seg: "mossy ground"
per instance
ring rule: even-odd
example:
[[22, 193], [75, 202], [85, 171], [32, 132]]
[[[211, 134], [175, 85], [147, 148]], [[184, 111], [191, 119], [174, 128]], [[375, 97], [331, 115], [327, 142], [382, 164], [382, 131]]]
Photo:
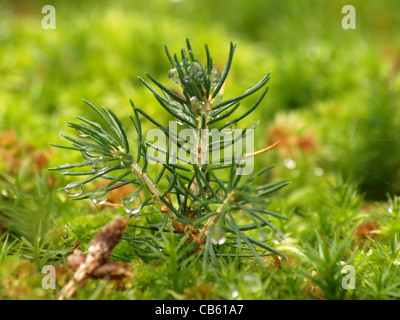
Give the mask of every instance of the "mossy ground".
[[[137, 77], [148, 72], [167, 83], [168, 63], [163, 51], [163, 42], [175, 53], [189, 37], [195, 50], [200, 53], [207, 43], [219, 68], [226, 60], [230, 40], [237, 42], [226, 98], [232, 97], [271, 71], [270, 89], [262, 105], [243, 125], [251, 125], [260, 119], [255, 148], [260, 149], [277, 140], [281, 141], [280, 147], [256, 159], [256, 168], [277, 163], [268, 179], [288, 178], [292, 183], [272, 198], [269, 209], [277, 211], [290, 219], [273, 221], [286, 237], [281, 243], [269, 235], [266, 240], [288, 256], [287, 262], [273, 255], [264, 258], [265, 266], [260, 266], [252, 258], [222, 259], [204, 270], [200, 260], [187, 269], [169, 267], [183, 259], [179, 246], [175, 246], [177, 260], [159, 259], [145, 262], [137, 256], [128, 241], [122, 240], [114, 250], [112, 259], [132, 263], [132, 278], [124, 281], [90, 280], [75, 296], [79, 299], [398, 299], [400, 282], [399, 212], [400, 172], [399, 166], [400, 146], [398, 132], [400, 125], [399, 91], [400, 87], [399, 66], [400, 48], [397, 39], [399, 27], [399, 1], [353, 1], [357, 14], [357, 29], [344, 31], [341, 26], [343, 1], [331, 3], [266, 1], [202, 1], [140, 1], [54, 2], [57, 14], [56, 30], [46, 30], [41, 27], [43, 1], [21, 1], [3, 1], [0, 16], [0, 133], [0, 213], [1, 217], [0, 270], [0, 299], [54, 299], [73, 273], [66, 267], [66, 255], [78, 240], [80, 250], [85, 251], [97, 231], [111, 216], [124, 212], [96, 206], [90, 202], [74, 202], [58, 189], [68, 182], [65, 177], [47, 172], [46, 168], [72, 161], [70, 153], [48, 147], [48, 142], [63, 144], [59, 132], [65, 132], [65, 121], [73, 121], [75, 116], [93, 117], [81, 99], [85, 99], [112, 109], [129, 128], [130, 99], [155, 118], [162, 112]], [[43, 265], [56, 265], [56, 290], [42, 289]], [[356, 289], [343, 289], [341, 269], [346, 265], [354, 266]]]

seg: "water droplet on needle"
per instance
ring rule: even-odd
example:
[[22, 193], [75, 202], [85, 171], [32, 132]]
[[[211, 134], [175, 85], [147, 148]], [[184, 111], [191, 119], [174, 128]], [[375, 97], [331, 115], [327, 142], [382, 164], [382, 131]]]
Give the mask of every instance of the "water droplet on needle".
[[71, 165], [70, 164], [66, 164], [62, 167], [68, 167], [64, 169], [61, 168], [59, 171], [61, 174], [66, 174], [70, 172], [71, 168], [67, 168]]
[[172, 68], [174, 69], [170, 69], [168, 75], [169, 79], [173, 82], [178, 83], [176, 84], [180, 84], [180, 81], [179, 74], [176, 68]]
[[81, 137], [85, 138], [88, 137], [88, 134], [87, 134], [82, 131], [78, 129], [76, 130], [78, 135]]
[[97, 190], [91, 195], [91, 199], [93, 203], [101, 205], [105, 203], [107, 201], [108, 197], [108, 193], [106, 189], [100, 189], [98, 190]]
[[69, 195], [73, 197], [79, 196], [82, 192], [82, 188], [78, 183], [74, 182], [69, 184], [68, 184], [65, 189], [65, 192]]
[[221, 245], [225, 243], [226, 239], [225, 232], [220, 228], [216, 228], [218, 229], [214, 229], [212, 233], [212, 237], [211, 240], [214, 245]]
[[141, 200], [138, 193], [134, 193], [124, 197], [123, 200], [123, 206], [126, 212], [131, 215], [134, 216], [138, 215], [141, 209]]

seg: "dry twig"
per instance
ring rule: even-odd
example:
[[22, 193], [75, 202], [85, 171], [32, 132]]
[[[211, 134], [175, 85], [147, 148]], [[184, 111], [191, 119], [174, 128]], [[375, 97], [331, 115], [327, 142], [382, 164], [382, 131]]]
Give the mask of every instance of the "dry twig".
[[87, 278], [101, 278], [120, 279], [131, 275], [129, 265], [121, 263], [108, 261], [108, 258], [115, 246], [127, 228], [127, 219], [117, 216], [108, 224], [100, 229], [98, 233], [91, 243], [87, 252], [87, 256], [80, 252], [72, 254], [68, 259], [68, 264], [74, 271], [74, 278], [71, 280], [64, 286], [58, 299], [61, 300], [74, 296], [78, 287], [82, 285]]

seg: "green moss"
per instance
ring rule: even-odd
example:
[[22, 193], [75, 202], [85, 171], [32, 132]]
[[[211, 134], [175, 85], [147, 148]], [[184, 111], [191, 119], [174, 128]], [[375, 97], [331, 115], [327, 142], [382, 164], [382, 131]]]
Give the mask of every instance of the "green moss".
[[[399, 216], [393, 204], [400, 191], [399, 144], [398, 140], [400, 79], [398, 65], [399, 1], [352, 1], [357, 10], [357, 28], [354, 32], [341, 29], [341, 3], [331, 3], [267, 1], [182, 1], [178, 3], [163, 0], [126, 2], [102, 0], [98, 2], [56, 1], [57, 30], [41, 29], [43, 1], [4, 1], [0, 16], [0, 132], [14, 130], [19, 140], [8, 147], [0, 140], [0, 232], [12, 231], [0, 237], [0, 299], [53, 299], [72, 274], [65, 266], [65, 255], [76, 241], [81, 242], [79, 249], [86, 250], [99, 228], [118, 212], [95, 207], [89, 200], [82, 203], [70, 200], [59, 188], [69, 181], [42, 170], [31, 173], [32, 154], [43, 151], [48, 157], [48, 167], [75, 160], [63, 152], [49, 152], [48, 142], [61, 143], [60, 129], [77, 114], [90, 118], [82, 102], [84, 98], [113, 109], [126, 127], [130, 126], [129, 98], [154, 118], [161, 113], [136, 76], [147, 72], [162, 80], [167, 80], [168, 61], [163, 57], [162, 46], [166, 42], [173, 53], [178, 51], [186, 38], [190, 38], [195, 52], [202, 52], [205, 42], [209, 45], [218, 68], [225, 63], [229, 41], [236, 41], [238, 48], [225, 94], [227, 98], [233, 97], [262, 77], [265, 70], [271, 70], [270, 90], [263, 106], [248, 118], [247, 126], [259, 119], [264, 125], [257, 128], [256, 149], [262, 149], [275, 137], [281, 141], [279, 147], [264, 157], [256, 157], [256, 170], [273, 161], [277, 164], [268, 179], [288, 178], [292, 183], [280, 192], [280, 197], [272, 199], [268, 208], [287, 216], [288, 220], [270, 219], [285, 234], [285, 241], [280, 242], [268, 233], [266, 242], [289, 256], [288, 261], [263, 256], [266, 267], [261, 269], [249, 258], [226, 259], [203, 270], [202, 262], [195, 262], [174, 288], [167, 280], [170, 275], [177, 277], [179, 270], [170, 270], [168, 258], [142, 261], [128, 241], [122, 240], [114, 250], [112, 259], [131, 263], [134, 276], [120, 286], [105, 280], [91, 280], [78, 292], [76, 299], [318, 299], [337, 297], [348, 299], [398, 299], [400, 251], [397, 242], [400, 232]], [[353, 265], [356, 271], [356, 290], [342, 291], [340, 269], [344, 262]], [[48, 264], [57, 266], [57, 290], [43, 290], [41, 268]], [[338, 245], [350, 238], [347, 250], [338, 258], [332, 244], [335, 237]], [[366, 223], [373, 227], [361, 238], [359, 227]], [[36, 152], [16, 150], [25, 143], [34, 146]], [[249, 100], [239, 107], [238, 114], [255, 101]], [[23, 163], [20, 169], [10, 173], [21, 159]], [[272, 128], [278, 128], [281, 135], [272, 136]], [[134, 142], [133, 132], [128, 132], [128, 139]], [[249, 283], [261, 290], [248, 290]], [[151, 125], [144, 123], [146, 131]]]

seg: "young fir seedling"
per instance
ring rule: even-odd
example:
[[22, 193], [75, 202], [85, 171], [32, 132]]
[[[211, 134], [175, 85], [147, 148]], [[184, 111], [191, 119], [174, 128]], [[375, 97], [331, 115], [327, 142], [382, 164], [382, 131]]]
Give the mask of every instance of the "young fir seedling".
[[[254, 174], [249, 174], [248, 162], [252, 162], [254, 157], [275, 147], [278, 143], [258, 151], [253, 150], [254, 139], [246, 139], [252, 136], [258, 123], [249, 129], [239, 130], [236, 125], [259, 106], [268, 90], [269, 73], [256, 84], [234, 98], [223, 100], [224, 89], [236, 46], [231, 42], [229, 56], [221, 74], [217, 70], [206, 45], [206, 63], [204, 67], [197, 61], [187, 39], [187, 49], [183, 48], [180, 55], [171, 55], [165, 46], [166, 55], [172, 67], [168, 75], [170, 80], [180, 85], [182, 91], [176, 92], [149, 75], [152, 86], [145, 79], [139, 78], [153, 94], [157, 101], [177, 121], [170, 121], [168, 127], [132, 103], [133, 113], [130, 118], [136, 132], [137, 148], [132, 151], [125, 129], [116, 115], [104, 107], [100, 109], [89, 102], [85, 101], [101, 119], [102, 124], [77, 116], [81, 123], [67, 123], [78, 135], [74, 137], [62, 135], [73, 144], [69, 146], [53, 144], [54, 146], [83, 153], [84, 162], [62, 165], [51, 169], [73, 177], [88, 176], [83, 180], [72, 182], [62, 189], [75, 199], [90, 199], [98, 205], [123, 206], [130, 218], [146, 217], [145, 222], [129, 224], [137, 230], [130, 240], [138, 255], [142, 257], [151, 256], [159, 246], [163, 232], [171, 231], [184, 236], [189, 252], [201, 252], [204, 264], [210, 257], [213, 261], [219, 256], [252, 256], [262, 263], [261, 256], [273, 253], [281, 254], [266, 241], [269, 235], [281, 235], [267, 217], [286, 218], [267, 209], [269, 195], [287, 184], [286, 180], [256, 186], [255, 179], [270, 170], [269, 166]], [[108, 193], [112, 190], [130, 184], [137, 185], [136, 191], [123, 198], [123, 204], [108, 203]], [[261, 90], [256, 102], [242, 114], [228, 121], [243, 99]], [[157, 145], [145, 139], [141, 123], [145, 118], [157, 128], [151, 136], [165, 141], [164, 145]], [[95, 190], [83, 192], [83, 187], [100, 178], [108, 180], [107, 184]], [[162, 164], [162, 168], [152, 180], [149, 166]], [[257, 237], [250, 230], [263, 231], [264, 238]], [[244, 143], [252, 152], [243, 153]], [[150, 211], [158, 214], [143, 214]], [[178, 132], [178, 127], [186, 129]]]

